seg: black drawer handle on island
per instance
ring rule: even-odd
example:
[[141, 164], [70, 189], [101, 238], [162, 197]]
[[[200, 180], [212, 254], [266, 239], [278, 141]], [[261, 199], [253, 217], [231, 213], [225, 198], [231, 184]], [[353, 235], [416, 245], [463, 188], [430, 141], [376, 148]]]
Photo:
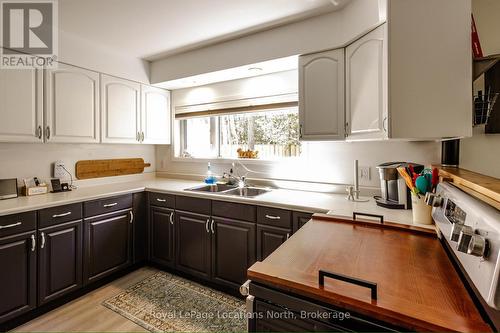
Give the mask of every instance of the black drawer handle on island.
[[22, 222], [16, 222], [18, 223], [14, 223], [9, 225], [1, 226], [0, 224], [0, 230], [3, 229], [12, 228], [18, 226], [22, 224]]
[[157, 198], [156, 200], [159, 202], [165, 202], [168, 200], [164, 199]]
[[350, 283], [371, 289], [371, 297], [373, 300], [377, 300], [377, 284], [372, 282], [352, 277], [337, 273], [330, 272], [322, 270], [319, 270], [319, 285], [324, 287], [324, 278], [327, 277]]
[[384, 217], [383, 215], [371, 214], [367, 213], [353, 212], [353, 220], [356, 221], [358, 215], [360, 216], [364, 216], [376, 218], [380, 219], [380, 224], [384, 224]]
[[119, 204], [117, 203], [112, 203], [108, 204], [104, 204], [103, 207], [106, 208], [114, 207], [115, 206]]
[[68, 216], [72, 214], [72, 212], [65, 212], [67, 213], [57, 214], [56, 214], [51, 217], [56, 218]]
[[282, 218], [279, 216], [267, 215], [266, 213], [265, 217], [268, 219], [275, 220], [279, 220]]

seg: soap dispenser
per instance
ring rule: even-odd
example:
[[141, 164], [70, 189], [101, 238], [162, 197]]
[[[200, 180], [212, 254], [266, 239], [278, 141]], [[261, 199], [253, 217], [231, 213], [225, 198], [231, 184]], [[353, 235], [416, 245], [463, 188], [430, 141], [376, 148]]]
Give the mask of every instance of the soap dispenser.
[[205, 181], [206, 184], [210, 184], [211, 185], [216, 183], [216, 179], [213, 175], [211, 170], [211, 166], [210, 162], [208, 162], [207, 169], [207, 176], [204, 181]]

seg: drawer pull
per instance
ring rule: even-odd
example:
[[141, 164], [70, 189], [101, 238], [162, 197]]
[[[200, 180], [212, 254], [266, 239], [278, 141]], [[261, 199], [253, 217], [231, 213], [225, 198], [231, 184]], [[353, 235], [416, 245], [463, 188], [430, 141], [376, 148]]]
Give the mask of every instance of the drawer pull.
[[377, 300], [377, 284], [372, 282], [348, 276], [342, 274], [319, 270], [319, 286], [324, 286], [324, 277], [328, 277], [342, 281], [357, 285], [371, 289], [371, 297], [373, 300]]
[[115, 206], [119, 204], [117, 203], [112, 203], [108, 204], [104, 204], [103, 207], [106, 208], [114, 207]]
[[44, 232], [42, 232], [41, 235], [41, 244], [40, 248], [43, 249], [45, 246], [46, 241]]
[[171, 212], [170, 217], [169, 217], [171, 225], [175, 224], [174, 223], [173, 218], [174, 212]]
[[67, 213], [57, 214], [56, 214], [51, 217], [56, 218], [68, 216], [72, 214], [72, 212], [65, 212]]
[[36, 239], [34, 235], [31, 235], [31, 251], [34, 252], [36, 248]]
[[0, 230], [3, 229], [12, 228], [18, 226], [22, 224], [22, 222], [16, 222], [18, 223], [9, 224], [11, 225], [0, 226]]
[[159, 202], [165, 202], [168, 200], [164, 199], [157, 198], [156, 200]]
[[364, 216], [378, 218], [380, 220], [380, 224], [384, 224], [384, 216], [382, 215], [372, 214], [356, 212], [353, 212], [353, 220], [356, 221], [358, 215], [360, 216]]
[[279, 216], [267, 215], [266, 213], [265, 217], [268, 219], [275, 220], [279, 220], [282, 218]]

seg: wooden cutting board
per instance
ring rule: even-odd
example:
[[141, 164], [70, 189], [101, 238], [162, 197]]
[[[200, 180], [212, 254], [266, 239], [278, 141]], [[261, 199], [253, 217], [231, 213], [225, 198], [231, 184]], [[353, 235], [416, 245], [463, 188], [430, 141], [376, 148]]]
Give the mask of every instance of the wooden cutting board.
[[118, 159], [96, 160], [88, 160], [78, 161], [75, 166], [76, 172], [76, 177], [79, 179], [88, 179], [106, 177], [124, 175], [144, 173], [144, 167], [150, 167], [151, 163], [145, 163], [142, 158], [132, 158], [128, 159]]

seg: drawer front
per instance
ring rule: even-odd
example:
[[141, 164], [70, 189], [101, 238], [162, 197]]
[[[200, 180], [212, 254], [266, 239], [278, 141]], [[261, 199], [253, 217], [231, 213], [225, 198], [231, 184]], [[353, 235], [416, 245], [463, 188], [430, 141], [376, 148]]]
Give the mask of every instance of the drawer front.
[[77, 203], [73, 204], [55, 207], [44, 209], [39, 211], [39, 227], [45, 227], [65, 222], [73, 221], [77, 220], [82, 219], [82, 203]]
[[133, 200], [132, 198], [132, 194], [128, 194], [122, 196], [106, 198], [87, 202], [84, 203], [84, 217], [88, 217], [105, 214], [107, 213], [131, 208]]
[[36, 229], [36, 213], [35, 211], [29, 212], [9, 215], [0, 217], [0, 238], [2, 237], [16, 234], [29, 231]]
[[287, 210], [280, 209], [267, 207], [257, 207], [257, 222], [260, 224], [270, 225], [272, 226], [286, 228], [292, 228], [292, 212]]
[[183, 211], [195, 213], [207, 215], [211, 215], [211, 201], [206, 199], [197, 198], [191, 197], [177, 196], [176, 199], [176, 207], [175, 205], [176, 210], [181, 210]]
[[254, 206], [242, 204], [228, 202], [218, 201], [212, 201], [212, 215], [214, 216], [227, 218], [239, 220], [241, 221], [256, 222], [256, 207]]
[[149, 199], [150, 205], [169, 208], [175, 208], [175, 196], [167, 194], [149, 192]]

